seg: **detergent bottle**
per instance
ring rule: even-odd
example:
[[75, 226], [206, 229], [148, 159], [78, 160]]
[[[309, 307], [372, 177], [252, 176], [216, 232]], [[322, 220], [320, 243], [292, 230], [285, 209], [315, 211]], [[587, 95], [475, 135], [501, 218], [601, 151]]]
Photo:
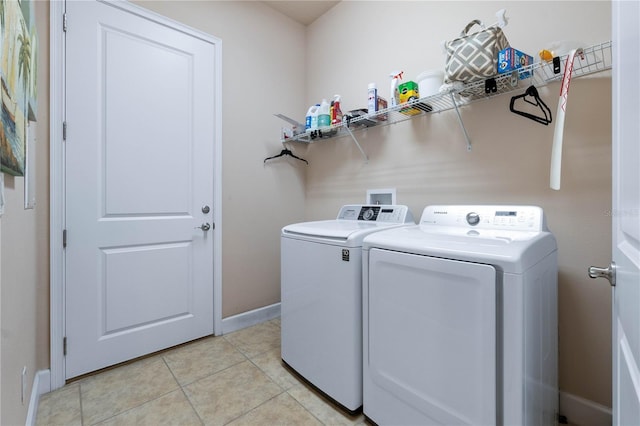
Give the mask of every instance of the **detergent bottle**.
[[399, 97], [398, 86], [401, 79], [402, 79], [403, 71], [392, 71], [390, 74], [391, 79], [390, 92], [390, 107], [393, 107], [399, 104]]
[[316, 104], [309, 107], [305, 119], [305, 132], [310, 132], [314, 130], [317, 130], [318, 126], [318, 110], [320, 105]]
[[330, 110], [330, 106], [326, 99], [322, 99], [322, 101], [319, 107], [318, 114], [318, 129], [329, 127], [331, 125]]

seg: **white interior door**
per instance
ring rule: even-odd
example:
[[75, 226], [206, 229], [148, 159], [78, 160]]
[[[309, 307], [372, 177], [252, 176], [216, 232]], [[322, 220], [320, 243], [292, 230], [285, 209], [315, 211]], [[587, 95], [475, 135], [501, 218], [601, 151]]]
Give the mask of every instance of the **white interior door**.
[[637, 76], [640, 65], [640, 3], [633, 1], [614, 1], [612, 13], [613, 19], [613, 208], [613, 233], [612, 256], [616, 266], [616, 280], [613, 289], [613, 425], [640, 425], [640, 173], [639, 169], [640, 157], [640, 81]]
[[66, 379], [213, 333], [213, 199], [215, 76], [215, 44], [157, 22], [118, 4], [93, 1], [67, 1], [66, 6], [68, 28], [66, 35], [66, 109], [67, 135], [65, 146], [66, 218]]

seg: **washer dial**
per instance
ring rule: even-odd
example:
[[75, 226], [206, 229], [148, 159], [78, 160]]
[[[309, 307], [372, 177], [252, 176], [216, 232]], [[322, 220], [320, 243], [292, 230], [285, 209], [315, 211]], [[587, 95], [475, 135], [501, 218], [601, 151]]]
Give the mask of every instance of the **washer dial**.
[[363, 212], [363, 219], [366, 220], [371, 220], [375, 218], [375, 211], [372, 209], [368, 209]]
[[471, 212], [466, 215], [466, 217], [467, 223], [472, 226], [473, 226], [477, 225], [480, 221], [480, 217], [478, 213], [474, 212]]

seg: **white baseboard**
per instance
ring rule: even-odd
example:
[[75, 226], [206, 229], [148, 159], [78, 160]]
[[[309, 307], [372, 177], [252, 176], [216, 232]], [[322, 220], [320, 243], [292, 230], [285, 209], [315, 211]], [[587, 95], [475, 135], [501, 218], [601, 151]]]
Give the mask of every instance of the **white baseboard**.
[[270, 305], [260, 308], [222, 319], [222, 334], [226, 334], [248, 327], [280, 317], [280, 303]]
[[564, 392], [560, 392], [560, 399], [559, 401], [560, 413], [567, 418], [569, 424], [581, 426], [603, 426], [612, 424], [612, 412], [611, 408], [602, 405], [586, 399]]
[[51, 391], [51, 380], [50, 369], [45, 370], [40, 370], [35, 374], [30, 398], [28, 411], [25, 426], [34, 426], [36, 423], [37, 410], [40, 396]]

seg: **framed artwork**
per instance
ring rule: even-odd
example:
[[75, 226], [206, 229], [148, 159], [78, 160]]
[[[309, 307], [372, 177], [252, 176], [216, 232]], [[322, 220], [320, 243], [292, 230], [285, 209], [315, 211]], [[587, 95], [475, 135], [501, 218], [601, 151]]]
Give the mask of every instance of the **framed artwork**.
[[27, 142], [29, 121], [36, 121], [37, 103], [37, 88], [36, 84], [37, 70], [37, 35], [35, 21], [33, 13], [33, 1], [21, 0], [0, 0], [0, 141], [0, 171], [15, 176], [24, 176], [26, 171], [27, 151]]

